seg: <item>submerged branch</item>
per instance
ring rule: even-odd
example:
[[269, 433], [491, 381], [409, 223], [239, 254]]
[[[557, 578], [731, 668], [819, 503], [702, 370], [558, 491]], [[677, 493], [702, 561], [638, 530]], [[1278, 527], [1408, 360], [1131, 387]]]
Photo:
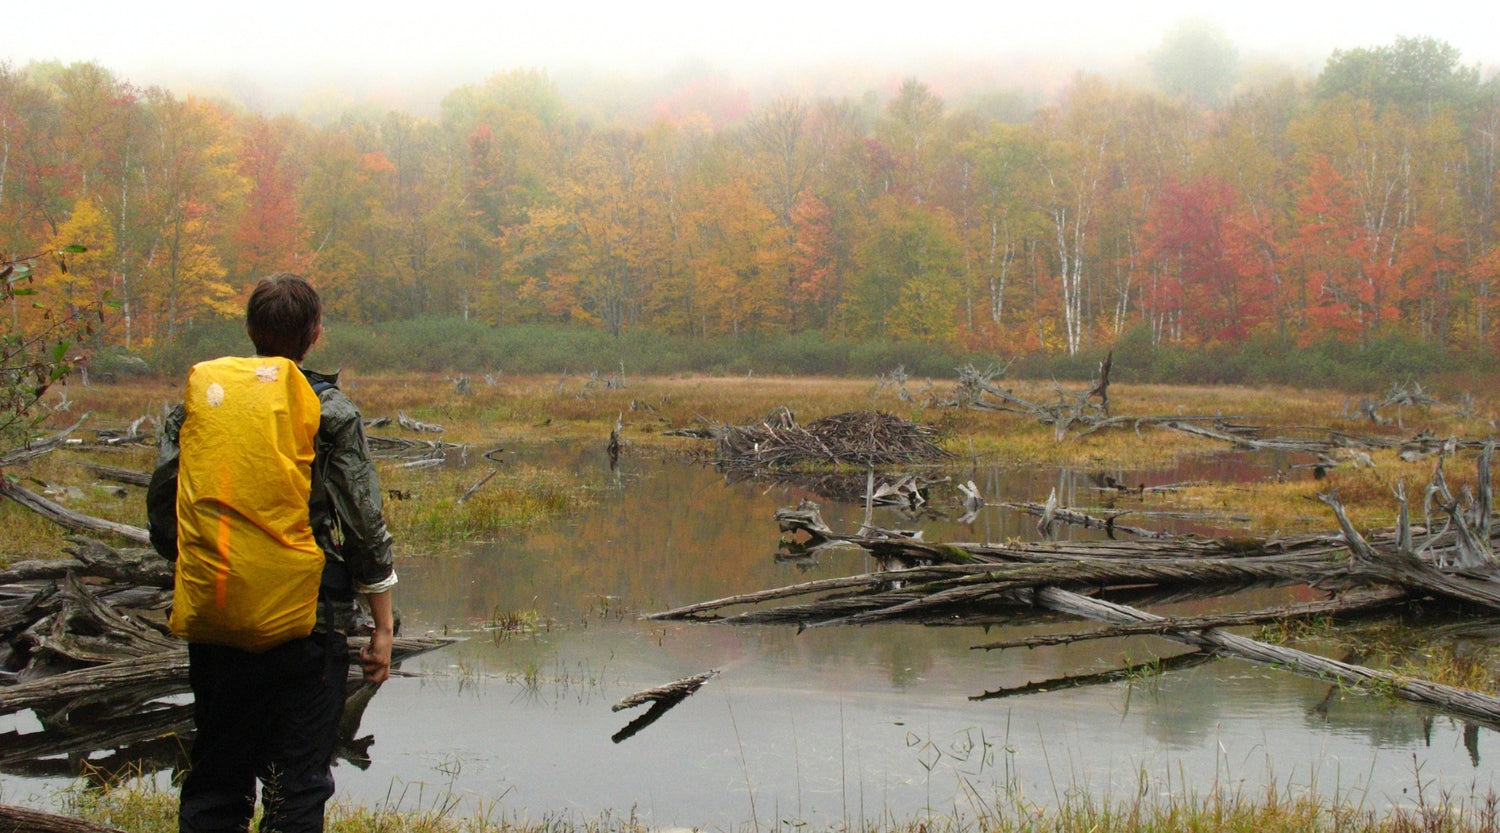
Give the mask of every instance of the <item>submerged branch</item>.
[[987, 643], [971, 646], [975, 650], [1000, 650], [1017, 647], [1029, 648], [1060, 645], [1090, 640], [1138, 635], [1162, 635], [1172, 632], [1203, 630], [1209, 628], [1251, 625], [1327, 616], [1349, 616], [1385, 609], [1411, 598], [1407, 592], [1396, 587], [1352, 592], [1336, 599], [1232, 613], [1192, 617], [1166, 617], [1158, 622], [1141, 622], [1079, 632], [1041, 635]]

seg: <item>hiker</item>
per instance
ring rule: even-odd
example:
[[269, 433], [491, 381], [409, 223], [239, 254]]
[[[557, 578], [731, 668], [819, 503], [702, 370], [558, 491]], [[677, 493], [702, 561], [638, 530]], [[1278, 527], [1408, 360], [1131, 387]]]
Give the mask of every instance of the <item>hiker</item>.
[[257, 779], [262, 787], [262, 832], [322, 831], [325, 803], [335, 790], [331, 770], [350, 662], [346, 637], [360, 615], [355, 594], [363, 594], [374, 631], [359, 659], [365, 681], [377, 684], [388, 679], [393, 636], [391, 539], [382, 517], [381, 494], [356, 406], [337, 388], [337, 376], [304, 371], [299, 366], [322, 333], [320, 298], [304, 278], [278, 273], [258, 281], [247, 304], [246, 324], [257, 357], [228, 357], [198, 364], [189, 375], [186, 398], [166, 418], [147, 500], [151, 542], [158, 553], [177, 565], [171, 629], [188, 641], [196, 734], [181, 791], [179, 826], [181, 832], [246, 831], [255, 808]]

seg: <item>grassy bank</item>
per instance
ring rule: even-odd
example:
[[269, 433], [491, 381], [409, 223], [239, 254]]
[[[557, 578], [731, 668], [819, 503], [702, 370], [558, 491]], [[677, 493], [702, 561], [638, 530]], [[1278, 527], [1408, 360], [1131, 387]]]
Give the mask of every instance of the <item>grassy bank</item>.
[[[399, 542], [416, 551], [430, 551], [448, 541], [471, 540], [580, 510], [593, 500], [589, 485], [570, 473], [529, 465], [493, 465], [479, 455], [492, 449], [563, 440], [597, 444], [600, 456], [616, 420], [622, 421], [625, 458], [671, 455], [711, 458], [713, 443], [670, 435], [675, 428], [757, 423], [776, 408], [790, 408], [801, 423], [850, 410], [881, 410], [940, 429], [943, 446], [960, 460], [1024, 468], [1061, 467], [1159, 482], [1184, 462], [1229, 451], [1227, 444], [1157, 427], [1130, 425], [1057, 441], [1053, 427], [1021, 414], [944, 406], [956, 383], [922, 379], [673, 375], [607, 381], [593, 376], [471, 376], [465, 388], [450, 377], [426, 374], [370, 374], [351, 370], [343, 384], [368, 417], [405, 415], [444, 427], [441, 434], [417, 434], [389, 426], [370, 433], [418, 440], [437, 439], [467, 447], [462, 464], [413, 470], [381, 462], [382, 486], [395, 498], [387, 501], [389, 520]], [[1259, 534], [1330, 529], [1335, 524], [1317, 495], [1334, 489], [1361, 526], [1391, 526], [1397, 509], [1392, 490], [1402, 482], [1416, 496], [1432, 476], [1433, 460], [1403, 461], [1392, 448], [1344, 458], [1320, 481], [1288, 460], [1253, 480], [1196, 483], [1154, 499], [1151, 509], [1245, 516], [1244, 531]], [[1389, 409], [1390, 425], [1374, 426], [1353, 412], [1346, 392], [1276, 386], [1120, 385], [1111, 386], [1112, 414], [1127, 416], [1208, 415], [1265, 427], [1268, 433], [1340, 432], [1405, 438], [1425, 429], [1435, 436], [1489, 437], [1497, 408], [1493, 397], [1477, 399], [1466, 413], [1443, 407]], [[147, 471], [155, 458], [151, 448], [55, 453], [7, 472], [79, 512], [144, 526], [144, 504], [137, 493], [93, 478], [84, 467], [92, 462]], [[147, 377], [120, 383], [69, 386], [66, 409], [53, 414], [49, 424], [63, 426], [87, 411], [86, 429], [123, 429], [142, 416], [156, 418], [179, 397], [179, 383]], [[16, 505], [0, 504], [0, 520], [10, 533], [0, 562], [58, 554], [62, 531]], [[1078, 391], [1082, 386], [1050, 382], [1009, 383], [1017, 397], [1050, 402], [1060, 390]], [[1472, 456], [1460, 455], [1444, 471], [1455, 492], [1474, 483]], [[463, 495], [492, 470], [496, 474], [466, 502]]]
[[[1414, 788], [1410, 804], [1378, 811], [1351, 802], [1288, 789], [1271, 788], [1258, 795], [1229, 790], [1209, 794], [1156, 798], [1139, 795], [1118, 802], [1075, 795], [1062, 797], [1061, 806], [1042, 806], [1016, 796], [990, 799], [974, 795], [972, 812], [962, 816], [933, 813], [906, 819], [842, 823], [821, 828], [792, 819], [749, 821], [736, 828], [739, 833], [778, 831], [849, 833], [1201, 833], [1208, 831], [1241, 831], [1259, 833], [1493, 833], [1500, 828], [1500, 796], [1429, 796]], [[548, 815], [537, 818], [510, 813], [500, 804], [485, 804], [477, 808], [459, 799], [439, 800], [433, 808], [415, 811], [336, 804], [328, 811], [328, 833], [644, 833], [656, 829], [628, 810], [588, 819]], [[153, 787], [123, 787], [79, 792], [72, 798], [72, 814], [134, 833], [169, 833], [176, 830], [176, 794]]]

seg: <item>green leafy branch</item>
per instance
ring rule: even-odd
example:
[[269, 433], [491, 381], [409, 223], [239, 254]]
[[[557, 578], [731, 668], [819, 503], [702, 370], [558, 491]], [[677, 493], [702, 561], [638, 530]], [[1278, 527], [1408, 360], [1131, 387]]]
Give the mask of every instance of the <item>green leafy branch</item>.
[[[109, 303], [107, 291], [104, 296], [89, 304], [71, 307], [60, 313], [35, 300], [31, 306], [41, 311], [41, 327], [32, 333], [20, 330], [13, 317], [11, 328], [0, 334], [0, 448], [10, 447], [29, 438], [31, 431], [45, 415], [37, 412], [36, 406], [51, 387], [62, 381], [82, 363], [82, 357], [68, 354], [74, 344], [92, 336], [103, 319]], [[15, 304], [19, 298], [40, 295], [35, 283], [35, 264], [38, 259], [51, 257], [64, 275], [68, 272], [67, 255], [85, 253], [86, 247], [77, 244], [21, 257], [0, 256], [0, 300]]]

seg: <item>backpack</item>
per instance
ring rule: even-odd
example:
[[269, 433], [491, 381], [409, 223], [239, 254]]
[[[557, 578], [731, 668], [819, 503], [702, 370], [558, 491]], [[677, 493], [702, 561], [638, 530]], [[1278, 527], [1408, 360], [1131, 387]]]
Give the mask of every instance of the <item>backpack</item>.
[[173, 633], [191, 642], [226, 645], [257, 653], [311, 633], [316, 621], [318, 590], [326, 556], [313, 537], [308, 508], [315, 445], [320, 419], [320, 397], [294, 362], [281, 357], [227, 357], [197, 364], [190, 371], [184, 403], [186, 415], [179, 435], [180, 452], [177, 495], [178, 547], [173, 608], [168, 622]]

